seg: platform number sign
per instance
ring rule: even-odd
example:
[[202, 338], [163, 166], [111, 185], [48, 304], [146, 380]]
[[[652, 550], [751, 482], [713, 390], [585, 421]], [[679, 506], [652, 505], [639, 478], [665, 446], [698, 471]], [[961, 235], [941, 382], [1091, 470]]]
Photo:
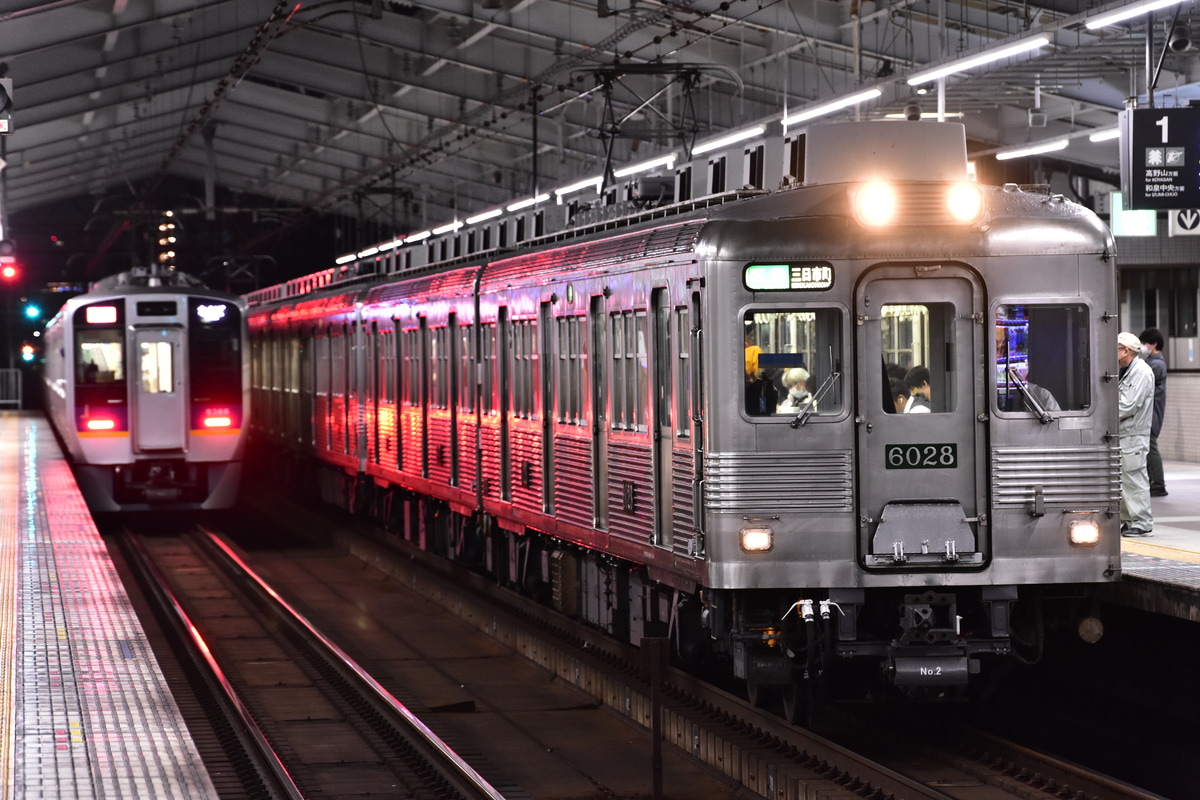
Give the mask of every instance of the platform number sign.
[[1121, 147], [1122, 181], [1126, 209], [1175, 209], [1200, 207], [1200, 108], [1146, 108], [1121, 112]]

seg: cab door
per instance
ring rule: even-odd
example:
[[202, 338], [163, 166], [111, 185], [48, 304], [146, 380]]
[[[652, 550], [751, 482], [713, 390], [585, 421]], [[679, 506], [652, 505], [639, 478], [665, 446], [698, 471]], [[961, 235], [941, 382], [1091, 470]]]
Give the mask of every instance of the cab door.
[[[859, 423], [857, 427], [859, 546], [861, 563], [868, 568], [910, 568], [915, 565], [952, 569], [979, 566], [986, 558], [986, 509], [984, 364], [983, 289], [971, 271], [955, 265], [883, 266], [868, 273], [856, 291]], [[890, 379], [906, 373], [917, 379], [924, 376], [929, 371], [922, 397], [905, 408], [897, 408]]]
[[187, 401], [184, 383], [186, 359], [184, 332], [178, 327], [156, 327], [148, 329], [135, 329], [133, 336], [138, 371], [132, 382], [135, 422], [132, 433], [135, 453], [150, 450], [181, 450], [186, 446], [187, 428]]

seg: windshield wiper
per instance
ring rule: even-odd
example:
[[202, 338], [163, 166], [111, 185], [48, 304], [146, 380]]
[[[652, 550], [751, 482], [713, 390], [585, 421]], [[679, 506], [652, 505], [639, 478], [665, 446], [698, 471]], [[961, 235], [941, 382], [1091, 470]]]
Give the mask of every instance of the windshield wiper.
[[840, 377], [841, 373], [835, 371], [830, 374], [815, 393], [811, 394], [808, 401], [795, 418], [789, 422], [790, 427], [794, 429], [804, 426], [815, 410], [817, 402], [822, 398]]
[[1013, 367], [1009, 366], [1007, 370], [1007, 377], [1014, 383], [1021, 393], [1026, 402], [1034, 412], [1037, 417], [1042, 424], [1048, 424], [1052, 422], [1053, 418], [1049, 412], [1033, 395], [1028, 387], [1028, 383], [1022, 380]]

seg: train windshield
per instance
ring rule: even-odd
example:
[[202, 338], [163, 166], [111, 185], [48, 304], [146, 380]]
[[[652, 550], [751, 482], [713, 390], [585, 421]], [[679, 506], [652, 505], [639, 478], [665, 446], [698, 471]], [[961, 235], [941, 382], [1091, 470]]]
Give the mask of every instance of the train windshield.
[[101, 384], [125, 381], [123, 331], [119, 329], [84, 329], [77, 332], [76, 381], [83, 384]]
[[751, 311], [744, 316], [745, 361], [744, 396], [746, 413], [752, 416], [794, 418], [810, 408], [810, 416], [833, 416], [841, 414], [845, 403], [842, 382], [839, 377], [842, 372], [842, 313], [839, 309], [821, 308], [774, 311]]
[[996, 360], [995, 378], [997, 406], [1003, 412], [1023, 412], [1036, 414], [1084, 410], [1090, 408], [1090, 348], [1087, 307], [1081, 304], [1011, 304], [997, 306], [995, 322]]

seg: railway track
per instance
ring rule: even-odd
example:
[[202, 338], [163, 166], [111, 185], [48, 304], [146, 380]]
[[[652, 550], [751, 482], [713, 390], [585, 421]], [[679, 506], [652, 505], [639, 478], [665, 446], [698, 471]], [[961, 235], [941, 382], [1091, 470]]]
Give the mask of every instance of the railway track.
[[[651, 729], [657, 717], [668, 754], [707, 764], [724, 779], [723, 796], [790, 798], [971, 798], [1149, 798], [1153, 795], [994, 739], [971, 747], [951, 749], [937, 743], [902, 742], [882, 731], [856, 733], [864, 746], [846, 747], [791, 725], [685, 673], [665, 668], [656, 682], [647, 674], [643, 653], [576, 625], [556, 614], [494, 586], [487, 581], [343, 518], [316, 519], [308, 511], [280, 515], [291, 520], [310, 520], [337, 539], [338, 546], [392, 579], [368, 581], [376, 592], [397, 592], [439, 607], [544, 670], [535, 681], [569, 684], [590, 695], [610, 713], [645, 729], [630, 755], [603, 757], [602, 731], [596, 726], [596, 758], [643, 772], [639, 796], [650, 796]], [[251, 566], [280, 579], [275, 594], [296, 598], [316, 626], [328, 629], [380, 684], [393, 684], [398, 680], [386, 661], [396, 645], [378, 637], [378, 629], [355, 633], [364, 623], [352, 605], [369, 603], [360, 597], [348, 607], [331, 603], [322, 589], [315, 600], [310, 585], [318, 564], [336, 559], [325, 551], [264, 549], [246, 554]], [[456, 708], [460, 713], [437, 713], [434, 724], [467, 749], [504, 764], [506, 756], [483, 734], [470, 730], [485, 715], [477, 711], [490, 701], [485, 697], [440, 704], [439, 709]], [[508, 758], [506, 780], [537, 797], [549, 792]], [[679, 796], [678, 771], [666, 770], [666, 796]], [[466, 638], [443, 621], [436, 624], [444, 637]], [[429, 707], [437, 700], [417, 697], [415, 705]], [[553, 742], [554, 735], [534, 734], [533, 738]], [[170, 552], [178, 546], [151, 541]], [[174, 571], [190, 574], [193, 567], [174, 567]], [[213, 544], [217, 553], [235, 548]], [[965, 741], [965, 735], [950, 734], [950, 740]], [[167, 551], [167, 564], [179, 557]], [[244, 584], [243, 577], [224, 580]], [[216, 542], [207, 533], [200, 541]], [[629, 796], [611, 790], [609, 796]]]
[[168, 612], [171, 627], [200, 669], [207, 693], [223, 710], [226, 750], [236, 749], [240, 788], [249, 796], [292, 798], [334, 797], [346, 794], [385, 797], [446, 798], [452, 800], [502, 800], [523, 795], [501, 793], [409, 710], [255, 574], [220, 537], [204, 530], [178, 537], [143, 537], [127, 531], [122, 538], [123, 551], [149, 591]]

